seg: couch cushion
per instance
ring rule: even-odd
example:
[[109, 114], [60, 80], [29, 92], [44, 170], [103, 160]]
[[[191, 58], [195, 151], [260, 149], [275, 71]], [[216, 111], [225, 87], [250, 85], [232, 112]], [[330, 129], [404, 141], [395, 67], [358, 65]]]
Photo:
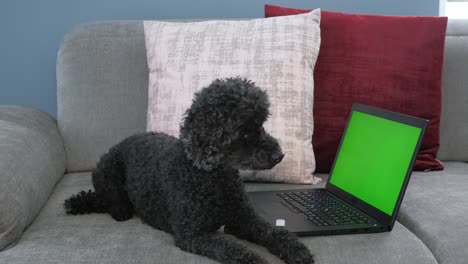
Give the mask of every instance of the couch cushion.
[[99, 157], [110, 147], [122, 139], [132, 134], [145, 131], [146, 125], [146, 114], [148, 79], [148, 72], [142, 22], [132, 21], [125, 22], [104, 22], [82, 25], [71, 31], [63, 38], [57, 57], [57, 77], [58, 125], [65, 144], [68, 160], [68, 171], [85, 171], [94, 168]]
[[428, 247], [433, 253], [439, 263], [467, 263], [468, 257], [468, 252], [466, 248], [468, 240], [468, 164], [461, 162], [445, 162], [445, 171], [427, 173], [419, 172], [414, 172], [410, 181], [399, 215], [398, 220], [420, 238]]
[[441, 160], [445, 160], [468, 161], [468, 122], [466, 117], [468, 116], [468, 91], [467, 87], [468, 81], [468, 74], [465, 73], [468, 66], [468, 20], [452, 19], [448, 23], [445, 47], [442, 87], [442, 107], [440, 129], [440, 149], [437, 157]]
[[[91, 188], [90, 173], [67, 174], [56, 188], [49, 201], [33, 224], [28, 228], [16, 246], [0, 253], [0, 263], [217, 263], [207, 258], [187, 253], [175, 247], [172, 236], [143, 224], [136, 218], [123, 222], [115, 222], [109, 215], [101, 214], [74, 216], [65, 215], [63, 207], [63, 200], [80, 190]], [[431, 253], [421, 241], [402, 225], [396, 223], [394, 230], [389, 233], [302, 238], [302, 240], [316, 256], [318, 263], [422, 263], [437, 263]], [[247, 185], [247, 190], [263, 190], [283, 188], [304, 188], [306, 185], [264, 184], [256, 184]], [[269, 263], [283, 263], [263, 248], [247, 242], [242, 242], [266, 258]]]
[[0, 109], [0, 251], [20, 238], [23, 231], [34, 219], [48, 199], [56, 184], [62, 178], [66, 165], [66, 159], [64, 147], [55, 120], [45, 113], [37, 110], [19, 106], [8, 106], [2, 105]]

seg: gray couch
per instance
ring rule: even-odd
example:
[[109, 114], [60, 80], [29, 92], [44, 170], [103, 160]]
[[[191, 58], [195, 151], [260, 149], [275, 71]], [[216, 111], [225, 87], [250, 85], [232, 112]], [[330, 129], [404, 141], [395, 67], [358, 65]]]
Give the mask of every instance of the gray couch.
[[[18, 106], [0, 106], [0, 263], [215, 263], [207, 258], [183, 252], [175, 246], [171, 236], [145, 225], [137, 217], [125, 222], [114, 222], [109, 215], [101, 214], [70, 216], [64, 214], [63, 200], [80, 190], [91, 188], [90, 173], [99, 157], [112, 145], [127, 136], [145, 130], [147, 98], [147, 70], [142, 21], [136, 21], [95, 23], [79, 26], [64, 37], [57, 58], [57, 84], [58, 114], [57, 121], [42, 111]], [[438, 156], [445, 164], [445, 171], [413, 173], [394, 231], [388, 233], [301, 238], [321, 263], [468, 263], [468, 168], [468, 109], [468, 21], [452, 20], [449, 24], [446, 41], [443, 86], [443, 101], [441, 125], [441, 146]], [[305, 187], [300, 185], [257, 183], [248, 183], [247, 190], [292, 189]], [[282, 263], [263, 248], [246, 242], [247, 246], [260, 253], [272, 263]], [[325, 181], [328, 175], [320, 175]]]

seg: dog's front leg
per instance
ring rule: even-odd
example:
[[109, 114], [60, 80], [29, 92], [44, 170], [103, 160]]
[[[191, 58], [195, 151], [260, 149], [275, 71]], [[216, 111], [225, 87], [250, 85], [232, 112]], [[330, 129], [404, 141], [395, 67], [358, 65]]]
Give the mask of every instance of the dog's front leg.
[[185, 251], [211, 258], [225, 264], [264, 264], [268, 263], [255, 253], [249, 250], [237, 241], [233, 237], [220, 234], [208, 234], [192, 238], [176, 238], [176, 246]]
[[269, 251], [289, 264], [306, 264], [314, 263], [313, 257], [305, 245], [304, 245], [299, 241], [297, 236], [291, 233], [284, 228], [280, 227], [274, 227], [258, 216], [244, 197], [244, 201], [237, 211], [237, 215], [232, 217], [230, 222], [225, 227], [225, 233], [234, 235], [242, 239], [244, 239], [266, 247]]

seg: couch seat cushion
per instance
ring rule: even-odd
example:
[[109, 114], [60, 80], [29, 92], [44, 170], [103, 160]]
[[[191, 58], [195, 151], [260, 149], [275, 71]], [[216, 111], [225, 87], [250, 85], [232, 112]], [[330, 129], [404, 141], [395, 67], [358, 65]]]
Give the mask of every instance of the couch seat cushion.
[[444, 162], [445, 170], [441, 171], [426, 173], [422, 172], [414, 172], [410, 181], [399, 215], [398, 220], [420, 238], [428, 247], [433, 253], [439, 263], [467, 263], [468, 259], [468, 250], [466, 250], [468, 240], [468, 164], [463, 162]]
[[[65, 215], [62, 204], [65, 198], [81, 190], [91, 188], [90, 173], [66, 174], [57, 187], [38, 217], [26, 231], [17, 245], [0, 253], [0, 263], [181, 263], [216, 263], [210, 259], [184, 252], [174, 246], [174, 242], [172, 236], [143, 224], [137, 217], [125, 222], [116, 222], [107, 214], [96, 214], [76, 216]], [[316, 256], [317, 262], [324, 263], [437, 263], [429, 250], [420, 240], [401, 224], [396, 223], [394, 230], [390, 233], [301, 238]], [[265, 190], [283, 188], [302, 188], [307, 186], [301, 185], [273, 184], [256, 184], [247, 184], [247, 190]], [[283, 263], [278, 259], [270, 254], [263, 248], [247, 242], [242, 242], [266, 258], [269, 263]]]

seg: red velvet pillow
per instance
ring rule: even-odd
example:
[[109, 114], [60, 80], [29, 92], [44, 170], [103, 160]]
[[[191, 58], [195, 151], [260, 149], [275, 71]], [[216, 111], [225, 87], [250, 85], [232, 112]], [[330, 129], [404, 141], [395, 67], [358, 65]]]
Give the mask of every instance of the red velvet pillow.
[[[439, 132], [441, 105], [441, 82], [444, 46], [447, 17], [414, 17], [367, 15], [347, 14], [335, 12], [321, 11], [321, 48], [314, 72], [315, 89], [314, 94], [314, 132], [312, 142], [316, 156], [317, 172], [329, 172], [337, 150], [352, 103], [357, 102], [419, 117], [430, 121], [415, 164], [415, 170], [441, 170], [444, 166], [435, 158], [439, 147]], [[299, 14], [311, 11], [303, 9], [295, 9], [265, 5], [265, 17]]]

